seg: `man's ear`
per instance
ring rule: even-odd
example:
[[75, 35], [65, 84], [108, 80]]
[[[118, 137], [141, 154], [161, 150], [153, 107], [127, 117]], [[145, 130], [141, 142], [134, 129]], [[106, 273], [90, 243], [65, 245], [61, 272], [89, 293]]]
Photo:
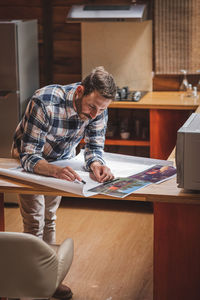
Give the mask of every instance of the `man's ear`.
[[83, 96], [84, 92], [84, 86], [80, 85], [79, 84], [76, 90], [77, 94], [79, 98]]

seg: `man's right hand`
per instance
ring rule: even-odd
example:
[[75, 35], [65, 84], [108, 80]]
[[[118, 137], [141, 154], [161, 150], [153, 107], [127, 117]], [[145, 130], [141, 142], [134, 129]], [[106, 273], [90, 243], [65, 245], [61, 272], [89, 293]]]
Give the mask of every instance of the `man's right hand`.
[[73, 181], [77, 179], [79, 181], [81, 181], [82, 180], [80, 176], [70, 167], [64, 167], [64, 168], [51, 164], [49, 164], [46, 160], [42, 159], [43, 160], [39, 160], [37, 164], [35, 165], [34, 169], [34, 173], [53, 177], [66, 180], [69, 181]]
[[64, 179], [68, 181], [73, 181], [77, 179], [79, 181], [81, 181], [82, 180], [78, 174], [70, 167], [66, 167], [64, 168], [58, 169], [56, 173], [57, 176], [54, 176], [57, 178]]

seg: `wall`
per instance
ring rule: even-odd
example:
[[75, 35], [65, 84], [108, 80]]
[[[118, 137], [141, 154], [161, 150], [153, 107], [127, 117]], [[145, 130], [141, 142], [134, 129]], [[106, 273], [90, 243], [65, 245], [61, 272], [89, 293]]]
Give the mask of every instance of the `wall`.
[[[93, 0], [95, 1], [71, 0], [29, 0], [31, 1], [23, 0], [1, 0], [0, 5], [0, 19], [31, 19], [33, 18], [38, 20], [39, 37], [38, 40], [40, 59], [40, 86], [54, 82], [53, 83], [65, 84], [81, 80], [81, 24], [74, 24], [66, 23], [66, 17], [71, 5], [87, 3], [93, 4], [108, 3], [107, 1]], [[123, 3], [130, 3], [130, 0], [112, 0], [108, 2], [112, 4]]]
[[[72, 24], [66, 23], [66, 15], [71, 5], [87, 3], [94, 4], [108, 3], [108, 1], [92, 0], [38, 0], [0, 0], [0, 19], [37, 19], [38, 21], [39, 36], [38, 40], [40, 57], [40, 86], [53, 82], [56, 83], [65, 84], [81, 80], [81, 33], [80, 24]], [[177, 75], [171, 75], [159, 74], [154, 77], [153, 82], [153, 90], [177, 90], [183, 76]], [[109, 0], [110, 5], [120, 3], [124, 4], [131, 3], [131, 0]], [[197, 79], [197, 75], [190, 75], [189, 79], [191, 83], [196, 83]], [[149, 0], [150, 10], [153, 16], [154, 0]], [[155, 52], [154, 50], [153, 59], [153, 64], [155, 60]]]
[[82, 73], [84, 78], [96, 65], [102, 65], [113, 75], [118, 86], [121, 87], [128, 86], [132, 90], [152, 91], [152, 20], [142, 22], [83, 22], [81, 28], [82, 64]]

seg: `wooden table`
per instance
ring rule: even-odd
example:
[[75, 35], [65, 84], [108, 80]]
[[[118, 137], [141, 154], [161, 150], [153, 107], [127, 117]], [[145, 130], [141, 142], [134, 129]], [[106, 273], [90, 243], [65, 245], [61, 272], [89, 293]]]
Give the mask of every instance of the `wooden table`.
[[[200, 290], [199, 286], [200, 270], [200, 193], [185, 192], [178, 188], [176, 184], [176, 177], [170, 180], [158, 185], [151, 185], [128, 196], [124, 199], [131, 201], [148, 201], [153, 202], [154, 206], [154, 300], [182, 300], [186, 299], [195, 300], [200, 299]], [[79, 197], [79, 196], [69, 193], [34, 184], [25, 184], [19, 181], [4, 177], [0, 177], [0, 229], [4, 231], [4, 216], [3, 201], [5, 192], [14, 193], [40, 194], [57, 195], [62, 195], [66, 197]], [[0, 165], [5, 164], [10, 167], [16, 165], [17, 161], [10, 159], [0, 159]], [[92, 198], [107, 199], [110, 201], [117, 198], [108, 197], [101, 195], [97, 195]], [[118, 200], [123, 202], [123, 198]]]

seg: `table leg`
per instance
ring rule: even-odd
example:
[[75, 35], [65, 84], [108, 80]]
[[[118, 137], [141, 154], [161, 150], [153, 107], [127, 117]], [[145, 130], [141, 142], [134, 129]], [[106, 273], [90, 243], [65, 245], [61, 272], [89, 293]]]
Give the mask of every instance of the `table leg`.
[[200, 205], [192, 204], [184, 204], [154, 203], [154, 300], [189, 300], [187, 299], [194, 300], [200, 299], [200, 288], [199, 284], [200, 272]]
[[5, 230], [4, 219], [4, 193], [0, 193], [0, 231], [4, 231]]

